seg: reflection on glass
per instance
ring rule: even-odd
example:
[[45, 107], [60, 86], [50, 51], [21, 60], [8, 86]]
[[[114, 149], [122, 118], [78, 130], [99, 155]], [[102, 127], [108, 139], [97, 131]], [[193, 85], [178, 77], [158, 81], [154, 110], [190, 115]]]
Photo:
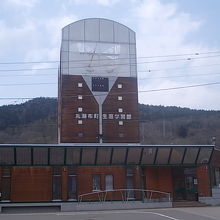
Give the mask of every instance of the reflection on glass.
[[194, 164], [196, 160], [198, 154], [199, 148], [195, 147], [189, 147], [191, 148], [187, 148], [185, 156], [183, 163], [186, 164], [194, 163], [192, 164]]
[[202, 163], [200, 164], [208, 163], [212, 152], [212, 148], [201, 148], [201, 150], [200, 150], [198, 158], [197, 163]]
[[105, 178], [105, 190], [113, 190], [113, 175], [106, 175]]
[[80, 150], [82, 149], [78, 148], [67, 148], [66, 159], [66, 163], [69, 165], [79, 164], [80, 160]]
[[74, 167], [68, 167], [68, 199], [71, 200], [76, 200], [77, 196], [77, 192], [76, 179], [76, 171]]
[[214, 168], [214, 186], [218, 186], [219, 188], [220, 184], [220, 168]]
[[27, 164], [25, 165], [31, 164], [31, 149], [29, 148], [16, 148], [16, 152], [17, 164], [23, 165]]
[[168, 161], [170, 153], [171, 148], [158, 148], [157, 156], [156, 159], [155, 163], [158, 164], [168, 164]]
[[140, 160], [141, 153], [141, 149], [139, 148], [129, 148], [127, 160], [127, 164], [138, 164]]
[[96, 148], [84, 148], [82, 154], [82, 164], [94, 164], [95, 162]]
[[135, 198], [134, 191], [132, 189], [134, 189], [134, 172], [132, 168], [127, 168], [126, 173], [126, 188], [129, 189], [126, 193], [126, 196], [128, 200], [131, 199], [131, 200]]
[[14, 164], [14, 149], [12, 148], [2, 148], [1, 146], [0, 151], [0, 163], [3, 164]]
[[53, 172], [52, 183], [52, 194], [53, 200], [61, 200], [61, 168], [59, 167], [54, 167], [52, 171]]
[[101, 189], [101, 176], [98, 174], [96, 174], [92, 176], [93, 190], [94, 191], [102, 190]]
[[36, 165], [46, 165], [48, 162], [48, 148], [44, 148], [40, 147], [42, 148], [34, 148], [33, 151], [33, 164]]
[[125, 160], [126, 152], [126, 148], [114, 148], [112, 162], [112, 164], [124, 164]]
[[64, 148], [51, 148], [50, 151], [50, 164], [56, 165], [60, 164], [61, 166], [64, 162]]
[[156, 152], [156, 148], [145, 148], [143, 152], [142, 159], [141, 163], [144, 164], [153, 164], [154, 162]]
[[74, 176], [69, 176], [68, 179], [68, 197], [71, 201], [71, 199], [76, 200], [76, 177]]
[[184, 149], [186, 148], [174, 147], [172, 149], [171, 159], [170, 157], [170, 164], [181, 164], [184, 152]]
[[9, 167], [3, 167], [2, 170], [1, 187], [1, 200], [4, 201], [10, 201], [11, 189], [11, 168]]
[[136, 52], [131, 46], [134, 55], [130, 55], [129, 44], [108, 43], [98, 42], [85, 42], [69, 41], [69, 52], [66, 47], [62, 47], [61, 52], [61, 66], [62, 74], [69, 74], [73, 75], [84, 74], [104, 75], [119, 76], [130, 76], [130, 72], [132, 67], [132, 74], [136, 74], [136, 63], [133, 57], [136, 57]]
[[97, 161], [97, 165], [108, 164], [110, 163], [111, 152], [111, 148], [99, 148], [98, 150]]

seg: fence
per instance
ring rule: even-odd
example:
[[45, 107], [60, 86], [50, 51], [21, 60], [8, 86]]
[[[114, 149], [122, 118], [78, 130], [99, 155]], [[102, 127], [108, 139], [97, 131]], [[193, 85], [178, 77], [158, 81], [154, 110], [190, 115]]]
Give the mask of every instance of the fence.
[[83, 202], [83, 199], [87, 197], [87, 200], [85, 201], [88, 201], [88, 197], [93, 198], [93, 201], [95, 197], [99, 202], [103, 202], [107, 201], [107, 198], [108, 194], [113, 193], [113, 194], [116, 193], [120, 195], [120, 200], [124, 202], [130, 201], [131, 200], [135, 200], [135, 197], [133, 197], [134, 193], [137, 192], [141, 193], [142, 197], [142, 201], [147, 202], [162, 201], [166, 201], [170, 202], [171, 201], [171, 197], [170, 194], [171, 193], [154, 190], [133, 189], [132, 189], [117, 189], [113, 190], [95, 191], [94, 192], [82, 194], [78, 196], [78, 203]]

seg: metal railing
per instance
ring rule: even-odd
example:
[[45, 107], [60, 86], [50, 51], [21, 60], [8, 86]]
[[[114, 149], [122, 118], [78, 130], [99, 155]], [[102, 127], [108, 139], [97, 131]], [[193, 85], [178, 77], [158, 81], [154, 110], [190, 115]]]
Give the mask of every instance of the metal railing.
[[[162, 199], [170, 202], [171, 200], [171, 196], [169, 192], [165, 192], [154, 190], [135, 189], [117, 189], [113, 190], [106, 190], [102, 191], [102, 190], [89, 193], [82, 194], [78, 196], [78, 201], [79, 203], [83, 201], [83, 198], [91, 196], [93, 196], [93, 202], [94, 200], [94, 196], [100, 202], [102, 202], [109, 201], [109, 200], [106, 200], [109, 193], [119, 193], [121, 200], [121, 201], [126, 202], [130, 200], [135, 200], [135, 197], [131, 197], [129, 196], [134, 195], [134, 192], [140, 192], [142, 196], [142, 200], [145, 202], [148, 202], [157, 201], [157, 200], [162, 198]], [[162, 197], [154, 197], [155, 194], [158, 194]], [[88, 202], [89, 200], [87, 199], [86, 201]], [[110, 200], [111, 201], [113, 201], [113, 199]]]

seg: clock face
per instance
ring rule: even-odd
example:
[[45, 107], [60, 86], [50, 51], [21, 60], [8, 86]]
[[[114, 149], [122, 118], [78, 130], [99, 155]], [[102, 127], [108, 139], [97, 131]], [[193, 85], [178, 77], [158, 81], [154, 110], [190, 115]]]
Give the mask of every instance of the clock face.
[[120, 46], [119, 44], [105, 43], [84, 43], [84, 47], [82, 52], [81, 53], [85, 55], [86, 58], [88, 58], [88, 62], [85, 61], [86, 71], [92, 73], [109, 73], [114, 72], [117, 68], [118, 59], [120, 54]]
[[72, 67], [71, 71], [73, 75], [75, 70], [79, 74], [90, 74], [104, 76], [113, 76], [117, 75], [118, 77], [120, 71], [122, 72], [129, 73], [129, 46], [125, 44], [114, 43], [92, 42], [71, 42], [69, 47], [70, 53], [69, 51], [70, 60], [79, 61], [71, 63]]

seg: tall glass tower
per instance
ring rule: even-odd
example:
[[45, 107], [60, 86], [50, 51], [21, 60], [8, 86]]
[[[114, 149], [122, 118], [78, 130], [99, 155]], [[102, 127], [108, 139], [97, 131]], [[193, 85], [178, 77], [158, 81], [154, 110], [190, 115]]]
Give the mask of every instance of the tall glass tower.
[[62, 29], [62, 33], [61, 56], [60, 60], [59, 81], [59, 143], [139, 143], [138, 106], [137, 77], [135, 32], [120, 23], [111, 20], [96, 18], [91, 18], [78, 21], [70, 24]]

